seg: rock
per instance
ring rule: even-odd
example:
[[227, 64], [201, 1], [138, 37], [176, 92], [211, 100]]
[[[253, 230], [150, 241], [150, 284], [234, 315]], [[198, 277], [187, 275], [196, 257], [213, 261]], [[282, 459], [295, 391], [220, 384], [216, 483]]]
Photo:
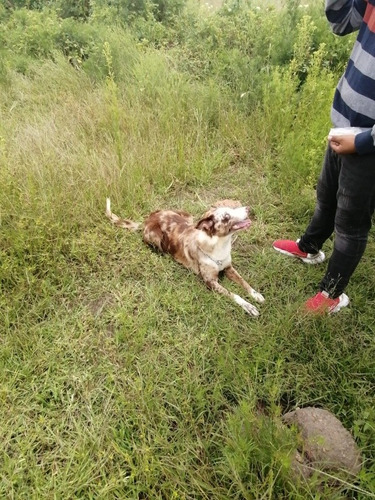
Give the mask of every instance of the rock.
[[313, 474], [314, 470], [318, 470], [330, 473], [337, 473], [356, 476], [359, 472], [361, 467], [361, 457], [359, 449], [351, 435], [334, 415], [328, 411], [320, 408], [307, 407], [290, 412], [283, 416], [283, 422], [288, 425], [295, 425], [300, 432], [302, 440], [302, 447], [297, 452], [291, 467], [306, 479]]

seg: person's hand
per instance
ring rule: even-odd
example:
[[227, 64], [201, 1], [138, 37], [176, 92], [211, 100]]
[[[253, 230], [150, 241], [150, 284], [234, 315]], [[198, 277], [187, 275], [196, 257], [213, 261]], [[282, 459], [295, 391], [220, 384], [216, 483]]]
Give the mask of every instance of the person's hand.
[[338, 154], [352, 154], [356, 152], [355, 143], [355, 135], [354, 134], [350, 135], [345, 135], [337, 136], [333, 135], [328, 137], [328, 139], [331, 149]]

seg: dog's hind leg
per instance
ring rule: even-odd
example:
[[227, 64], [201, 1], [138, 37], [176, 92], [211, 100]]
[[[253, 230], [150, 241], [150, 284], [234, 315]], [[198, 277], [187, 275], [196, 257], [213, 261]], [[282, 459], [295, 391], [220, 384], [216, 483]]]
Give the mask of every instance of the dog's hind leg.
[[259, 303], [263, 303], [265, 299], [264, 298], [261, 294], [253, 289], [232, 266], [230, 266], [224, 270], [225, 274], [227, 278], [243, 287], [249, 294], [252, 297]]
[[249, 314], [253, 316], [259, 316], [259, 312], [256, 307], [246, 301], [240, 296], [229, 291], [215, 280], [209, 280], [205, 281], [206, 285], [212, 290], [229, 297]]

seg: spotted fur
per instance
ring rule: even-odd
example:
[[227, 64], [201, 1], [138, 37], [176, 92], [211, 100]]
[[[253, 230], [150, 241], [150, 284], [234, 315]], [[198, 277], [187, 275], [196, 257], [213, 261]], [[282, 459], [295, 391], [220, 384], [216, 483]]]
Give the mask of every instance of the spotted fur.
[[[188, 269], [201, 276], [208, 288], [229, 297], [249, 314], [255, 316], [259, 315], [257, 308], [238, 295], [229, 291], [218, 282], [220, 272], [223, 271], [228, 278], [239, 285], [255, 300], [260, 303], [264, 302], [263, 296], [252, 288], [233, 267], [231, 257], [232, 238], [235, 233], [248, 228], [251, 224], [248, 214], [248, 208], [233, 200], [223, 200], [216, 203], [195, 223], [192, 215], [184, 211], [176, 210], [159, 210], [151, 213], [145, 220], [143, 224], [143, 240], [164, 253], [170, 254], [178, 262]], [[140, 229], [142, 225], [126, 219], [122, 219], [111, 212], [110, 200], [107, 198], [106, 215], [115, 225], [131, 230]]]

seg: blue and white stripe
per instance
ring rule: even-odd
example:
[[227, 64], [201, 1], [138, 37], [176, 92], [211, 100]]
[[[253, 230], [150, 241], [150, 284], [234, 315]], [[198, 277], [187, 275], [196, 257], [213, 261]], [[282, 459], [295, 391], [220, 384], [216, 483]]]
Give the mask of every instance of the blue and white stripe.
[[365, 131], [356, 137], [356, 150], [361, 154], [375, 152], [375, 0], [326, 0], [326, 15], [333, 32], [339, 35], [344, 35], [359, 30], [358, 36], [345, 72], [339, 82], [336, 90], [331, 113], [331, 117], [334, 127], [359, 127]]

